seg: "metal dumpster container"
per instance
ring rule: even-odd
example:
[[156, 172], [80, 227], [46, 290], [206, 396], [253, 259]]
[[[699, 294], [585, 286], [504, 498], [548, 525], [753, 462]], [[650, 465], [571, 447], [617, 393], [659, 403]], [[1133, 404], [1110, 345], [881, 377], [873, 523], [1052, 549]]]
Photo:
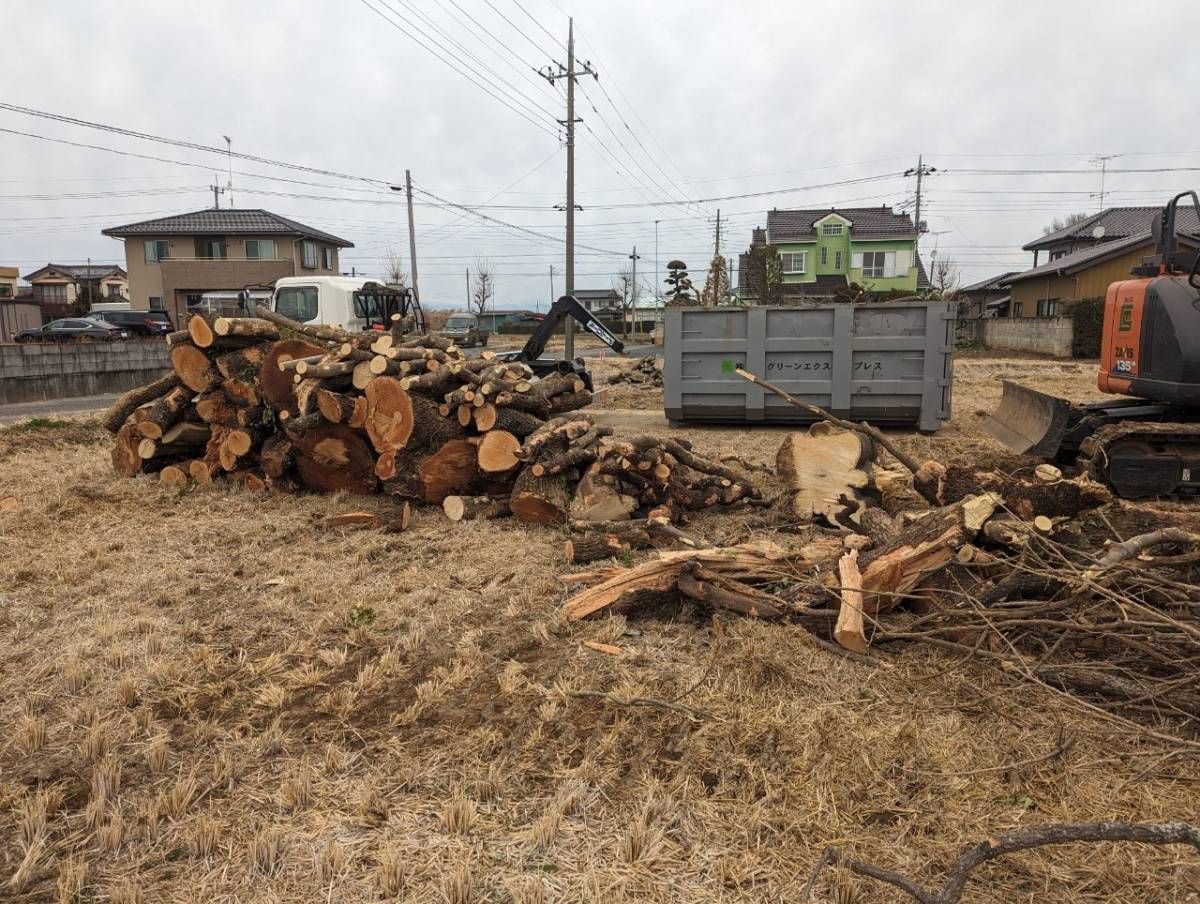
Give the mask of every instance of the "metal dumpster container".
[[839, 416], [883, 426], [915, 427], [924, 432], [934, 432], [950, 415], [955, 316], [951, 303], [940, 301], [853, 304], [835, 303], [774, 307], [667, 308], [664, 313], [664, 407], [669, 422], [806, 423], [814, 418], [734, 374], [734, 367], [742, 366], [802, 400], [822, 407]]

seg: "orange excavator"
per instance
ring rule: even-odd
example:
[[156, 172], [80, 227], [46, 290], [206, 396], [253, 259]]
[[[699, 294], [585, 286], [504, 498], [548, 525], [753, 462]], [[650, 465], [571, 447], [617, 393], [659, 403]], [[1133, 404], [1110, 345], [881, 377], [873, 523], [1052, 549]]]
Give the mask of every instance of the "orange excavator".
[[1193, 190], [1173, 197], [1152, 225], [1156, 253], [1134, 269], [1129, 279], [1112, 283], [1106, 292], [1098, 385], [1102, 392], [1125, 397], [1079, 405], [1005, 380], [1000, 407], [985, 419], [983, 428], [1011, 450], [1062, 462], [1075, 458], [1083, 469], [1125, 498], [1200, 494], [1200, 252], [1179, 250], [1176, 229], [1176, 210], [1180, 199], [1188, 198], [1200, 209], [1200, 199]]

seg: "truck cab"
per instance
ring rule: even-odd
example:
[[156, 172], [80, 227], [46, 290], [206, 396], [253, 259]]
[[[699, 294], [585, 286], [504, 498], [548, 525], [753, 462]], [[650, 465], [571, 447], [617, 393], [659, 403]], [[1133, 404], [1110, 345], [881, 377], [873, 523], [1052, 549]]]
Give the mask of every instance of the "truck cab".
[[477, 345], [486, 346], [490, 333], [483, 328], [478, 317], [472, 313], [452, 313], [441, 332], [442, 336], [453, 341], [461, 347], [473, 347]]
[[352, 333], [388, 328], [392, 313], [399, 313], [402, 317], [412, 315], [417, 329], [423, 329], [423, 316], [408, 290], [379, 286], [374, 280], [356, 277], [315, 276], [311, 277], [284, 277], [276, 281], [269, 304], [273, 311], [305, 324], [334, 326]]

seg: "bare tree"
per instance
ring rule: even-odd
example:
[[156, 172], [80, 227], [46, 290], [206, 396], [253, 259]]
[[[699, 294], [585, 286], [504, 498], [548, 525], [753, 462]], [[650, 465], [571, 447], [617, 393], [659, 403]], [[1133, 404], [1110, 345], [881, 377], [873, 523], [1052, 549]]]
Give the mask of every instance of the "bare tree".
[[628, 339], [630, 319], [634, 310], [639, 293], [639, 287], [634, 284], [633, 270], [631, 266], [627, 266], [620, 271], [613, 281], [613, 288], [620, 296], [620, 301], [622, 312], [622, 332], [624, 338]]
[[707, 306], [714, 306], [728, 302], [729, 295], [729, 277], [725, 258], [720, 255], [715, 255], [712, 260], [706, 277], [706, 281], [701, 294], [701, 303]]
[[486, 311], [488, 303], [495, 293], [495, 275], [492, 263], [486, 258], [476, 258], [472, 278], [472, 285], [470, 299], [470, 308], [473, 313], [482, 314]]
[[1062, 219], [1056, 218], [1043, 228], [1043, 235], [1049, 235], [1088, 219], [1090, 215], [1084, 212], [1077, 212], [1068, 215]]
[[950, 259], [939, 259], [934, 262], [931, 283], [932, 288], [941, 298], [946, 299], [952, 298], [956, 293], [959, 285], [960, 275], [957, 267]]
[[393, 247], [389, 246], [385, 250], [381, 260], [381, 264], [385, 279], [387, 285], [398, 287], [407, 287], [408, 274], [405, 258]]

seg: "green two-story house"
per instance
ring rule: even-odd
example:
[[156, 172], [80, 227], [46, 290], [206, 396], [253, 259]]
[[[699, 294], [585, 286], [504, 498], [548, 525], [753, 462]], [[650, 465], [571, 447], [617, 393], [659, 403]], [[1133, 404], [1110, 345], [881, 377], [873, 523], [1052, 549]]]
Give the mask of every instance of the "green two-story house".
[[832, 295], [852, 282], [874, 292], [916, 291], [929, 285], [917, 253], [917, 231], [909, 215], [886, 207], [805, 210], [772, 210], [768, 212], [766, 229], [754, 229], [753, 245], [772, 245], [779, 255], [783, 295]]

